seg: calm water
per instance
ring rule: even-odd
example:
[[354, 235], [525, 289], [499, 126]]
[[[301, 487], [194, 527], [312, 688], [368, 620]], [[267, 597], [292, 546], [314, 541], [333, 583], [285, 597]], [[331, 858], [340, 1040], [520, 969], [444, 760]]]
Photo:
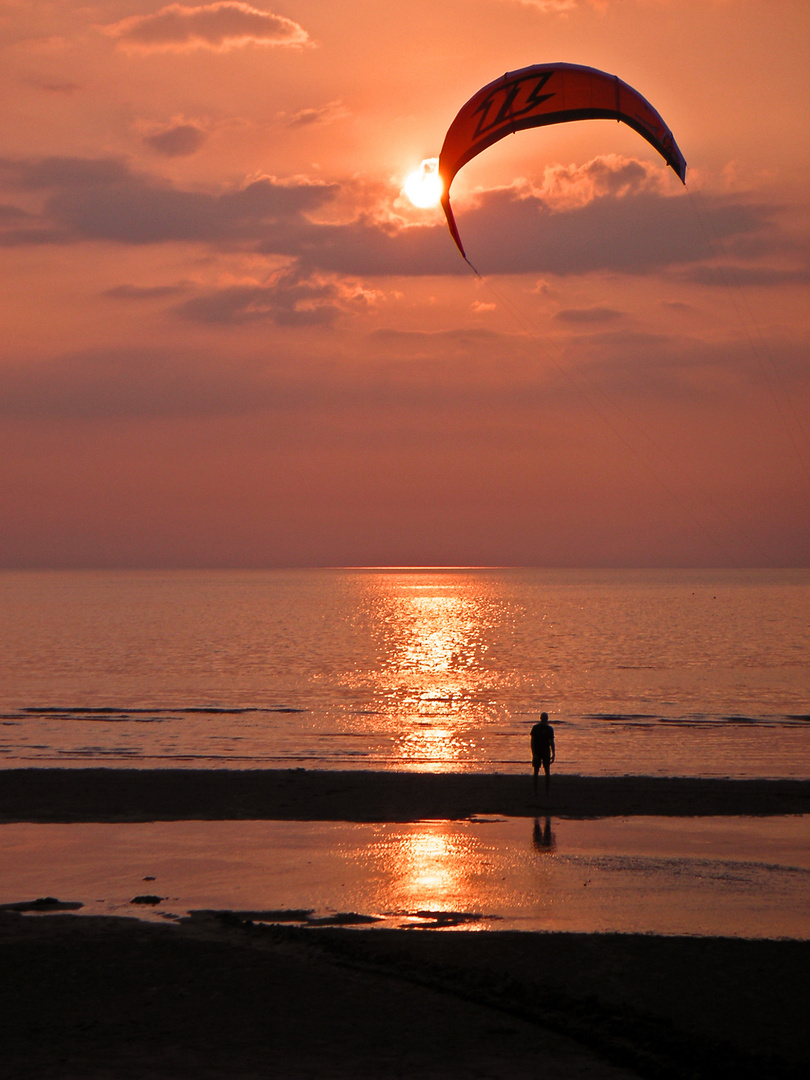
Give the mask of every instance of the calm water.
[[594, 774], [810, 777], [810, 571], [753, 571], [299, 570], [243, 572], [7, 572], [0, 575], [0, 766], [60, 765], [337, 768], [525, 771], [529, 728], [544, 708], [556, 729], [559, 771]]
[[[810, 938], [810, 816], [770, 818], [642, 818], [587, 821], [500, 818], [389, 824], [379, 823], [238, 821], [60, 825], [13, 824], [0, 826], [0, 904], [48, 896], [83, 904], [81, 914], [125, 915], [161, 921], [204, 908], [258, 912], [264, 920], [306, 923], [348, 912], [366, 917], [361, 926], [620, 932]], [[154, 906], [130, 902], [144, 893], [160, 899]]]

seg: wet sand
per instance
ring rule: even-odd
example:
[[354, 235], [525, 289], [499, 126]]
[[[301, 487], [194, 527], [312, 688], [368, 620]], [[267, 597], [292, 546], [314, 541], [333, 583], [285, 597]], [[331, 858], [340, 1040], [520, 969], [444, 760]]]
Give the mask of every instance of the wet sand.
[[127, 919], [21, 915], [0, 913], [0, 1009], [4, 1030], [1, 1075], [18, 1078], [193, 1078], [316, 1077], [320, 1078], [467, 1077], [615, 1080], [632, 1077], [695, 1078], [799, 1078], [810, 1064], [808, 967], [810, 943], [616, 935], [326, 930], [260, 926], [226, 916], [192, 919], [178, 925], [154, 925]]
[[117, 769], [0, 769], [0, 822], [93, 822], [179, 820], [326, 820], [400, 822], [430, 819], [461, 819], [480, 814], [533, 817], [539, 812], [574, 818], [642, 815], [677, 816], [798, 814], [810, 812], [810, 780], [735, 780], [690, 778], [553, 776], [551, 795], [533, 798], [531, 776], [488, 774], [436, 774], [397, 772], [275, 770]]

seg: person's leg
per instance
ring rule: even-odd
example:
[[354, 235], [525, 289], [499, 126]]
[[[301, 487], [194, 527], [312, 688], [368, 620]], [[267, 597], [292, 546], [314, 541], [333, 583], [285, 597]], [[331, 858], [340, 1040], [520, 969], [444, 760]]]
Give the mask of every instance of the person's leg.
[[537, 798], [538, 790], [538, 784], [539, 762], [533, 762], [533, 787], [535, 800]]
[[550, 758], [545, 758], [543, 762], [543, 766], [545, 775], [545, 786], [546, 794], [548, 795], [550, 788]]

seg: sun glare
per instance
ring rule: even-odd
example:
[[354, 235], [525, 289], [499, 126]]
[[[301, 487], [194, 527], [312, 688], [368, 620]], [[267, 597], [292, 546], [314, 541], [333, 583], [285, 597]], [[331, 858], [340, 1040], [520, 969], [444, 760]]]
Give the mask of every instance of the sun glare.
[[437, 205], [442, 195], [443, 185], [438, 172], [438, 158], [431, 158], [423, 161], [418, 169], [411, 173], [404, 182], [404, 192], [414, 205], [420, 208], [427, 208]]

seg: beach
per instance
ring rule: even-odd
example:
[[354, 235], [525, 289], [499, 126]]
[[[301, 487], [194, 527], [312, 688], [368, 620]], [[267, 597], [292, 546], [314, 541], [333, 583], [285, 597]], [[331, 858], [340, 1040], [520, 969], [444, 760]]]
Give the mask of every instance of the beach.
[[491, 1077], [612, 1080], [634, 1077], [709, 1078], [800, 1077], [810, 1063], [807, 1027], [809, 943], [626, 935], [453, 933], [267, 927], [223, 915], [189, 920], [178, 925], [151, 925], [134, 920], [5, 914], [0, 915], [4, 1078], [199, 1077]]
[[[452, 924], [453, 930], [395, 930], [319, 924], [291, 925], [284, 916], [227, 909], [197, 912], [164, 923], [76, 914], [45, 903], [28, 910], [0, 910], [4, 1077], [219, 1077], [553, 1077], [799, 1077], [810, 1063], [810, 1040], [807, 1035], [809, 941], [622, 933], [522, 933]], [[108, 822], [252, 819], [401, 822], [492, 814], [536, 817], [529, 776], [173, 770], [22, 770], [2, 772], [0, 822]], [[702, 781], [694, 779], [595, 778], [554, 776], [550, 812], [557, 816], [798, 814], [807, 812], [810, 783], [799, 781]]]

